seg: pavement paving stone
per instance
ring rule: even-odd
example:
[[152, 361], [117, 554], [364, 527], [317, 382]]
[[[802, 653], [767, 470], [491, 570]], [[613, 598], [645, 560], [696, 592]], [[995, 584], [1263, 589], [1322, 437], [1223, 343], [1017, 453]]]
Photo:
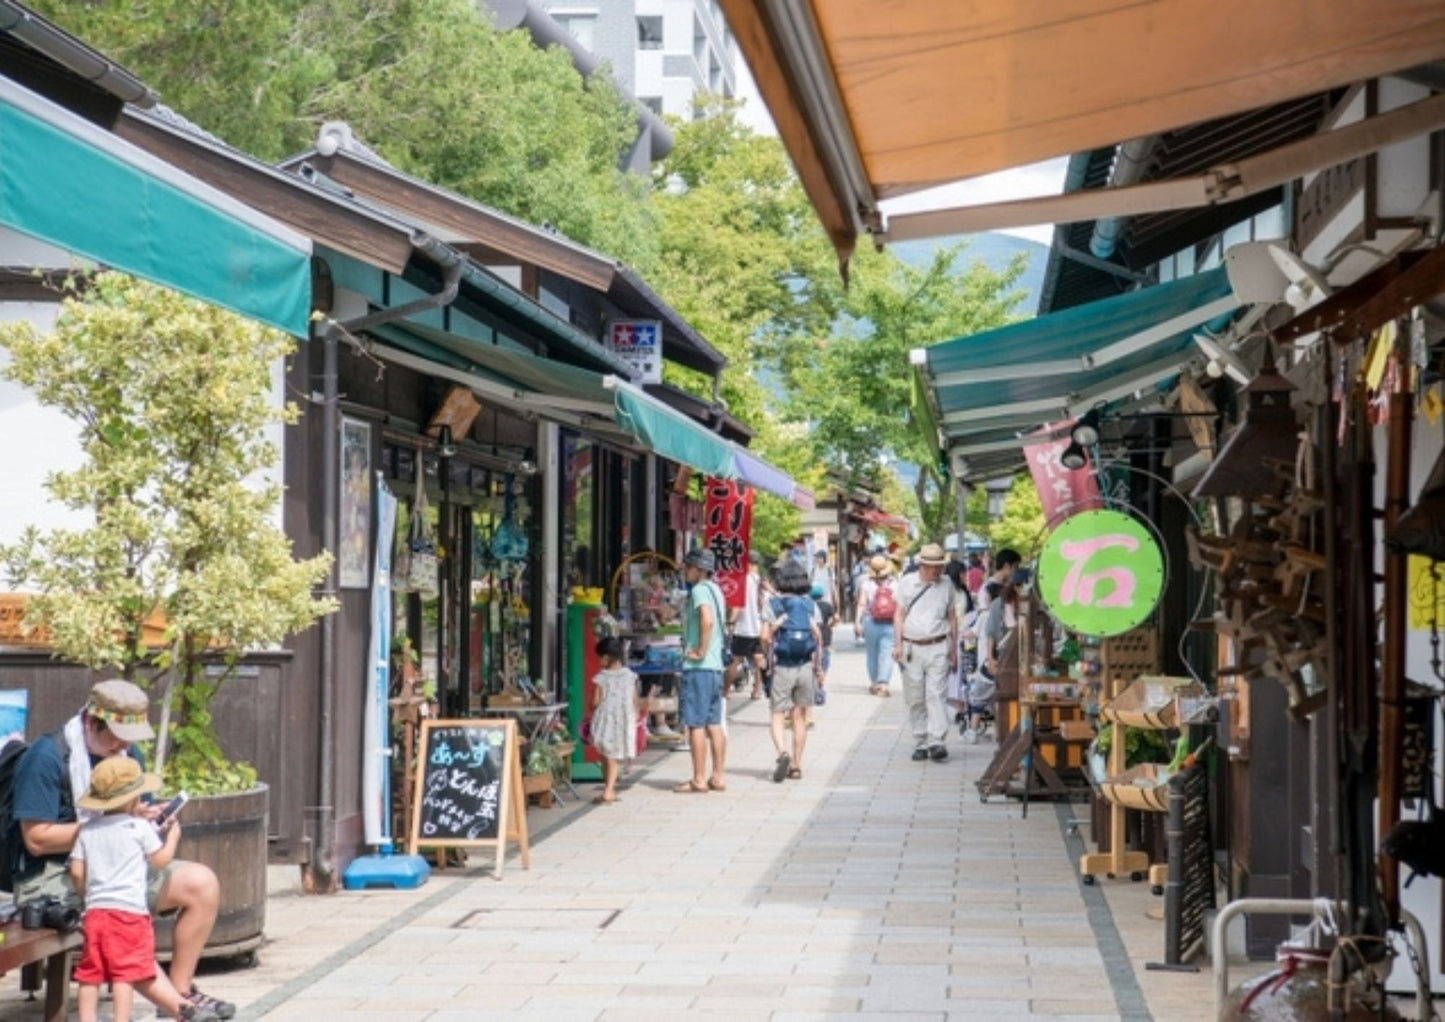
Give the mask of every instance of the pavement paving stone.
[[[868, 698], [859, 655], [846, 638], [836, 653], [829, 704], [815, 719], [803, 781], [775, 786], [763, 705], [732, 701], [729, 792], [682, 798], [669, 791], [688, 771], [683, 755], [651, 749], [623, 780], [621, 804], [603, 809], [580, 801], [529, 813], [533, 869], [523, 871], [513, 855], [500, 883], [480, 863], [435, 874], [419, 892], [367, 891], [312, 898], [287, 890], [268, 899], [267, 941], [253, 970], [205, 971], [202, 986], [241, 1005], [239, 1020], [428, 1019], [641, 1020], [695, 1016], [791, 1022], [804, 1019], [971, 1020], [1067, 1018], [1075, 1022], [1121, 1018], [1055, 807], [996, 799], [980, 804], [971, 782], [989, 761], [993, 746], [959, 747], [946, 764], [911, 764], [902, 701]], [[1210, 973], [1145, 973], [1142, 963], [1162, 957], [1162, 926], [1143, 914], [1160, 903], [1142, 884], [1100, 883], [1129, 960], [1124, 971], [1160, 1022], [1202, 1022], [1209, 1017]], [[11, 982], [0, 989], [0, 1022], [39, 1020], [39, 1005], [21, 1001]]]

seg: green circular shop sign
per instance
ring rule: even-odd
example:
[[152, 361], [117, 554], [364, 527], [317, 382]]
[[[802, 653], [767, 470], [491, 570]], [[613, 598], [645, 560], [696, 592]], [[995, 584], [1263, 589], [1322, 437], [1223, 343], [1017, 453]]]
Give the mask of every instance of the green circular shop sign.
[[1144, 622], [1153, 611], [1163, 587], [1165, 573], [1162, 552], [1152, 532], [1133, 516], [1114, 510], [1088, 510], [1070, 516], [1048, 535], [1039, 557], [1037, 591], [1055, 617], [1069, 630], [1088, 636], [1106, 637], [1126, 633]]

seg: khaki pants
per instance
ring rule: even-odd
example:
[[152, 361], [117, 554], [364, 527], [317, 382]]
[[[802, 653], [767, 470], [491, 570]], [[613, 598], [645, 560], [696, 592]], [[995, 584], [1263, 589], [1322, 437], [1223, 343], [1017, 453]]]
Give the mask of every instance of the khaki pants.
[[949, 667], [949, 644], [947, 640], [926, 645], [915, 645], [904, 640], [902, 671], [903, 692], [908, 710], [910, 728], [916, 747], [924, 748], [945, 743], [949, 719], [946, 702]]
[[[40, 872], [17, 883], [14, 897], [16, 904], [22, 904], [40, 897], [51, 896], [78, 906], [83, 905], [83, 899], [74, 888], [67, 866], [48, 861]], [[174, 860], [160, 871], [147, 866], [147, 907], [153, 916], [158, 915], [157, 907], [161, 889], [180, 860]]]

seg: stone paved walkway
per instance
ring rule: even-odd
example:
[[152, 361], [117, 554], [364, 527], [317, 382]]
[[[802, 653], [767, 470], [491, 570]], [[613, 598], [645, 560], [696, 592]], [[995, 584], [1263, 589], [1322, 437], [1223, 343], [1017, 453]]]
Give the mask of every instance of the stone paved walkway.
[[[1062, 826], [1074, 810], [1036, 802], [1025, 819], [1015, 802], [980, 803], [972, 784], [994, 748], [953, 743], [946, 763], [911, 763], [902, 700], [867, 696], [861, 656], [846, 635], [835, 658], [829, 703], [817, 713], [801, 780], [774, 784], [764, 702], [732, 701], [729, 789], [722, 793], [677, 796], [669, 789], [688, 775], [683, 753], [648, 752], [613, 807], [578, 803], [528, 814], [534, 837], [530, 871], [510, 860], [500, 883], [481, 869], [447, 870], [416, 892], [345, 893], [325, 899], [278, 892], [268, 902], [268, 940], [257, 968], [205, 974], [203, 986], [242, 1005], [242, 1019], [320, 1020], [646, 1019], [708, 1014], [778, 1021], [824, 1018], [1158, 1020], [1189, 1022], [1211, 1018], [1209, 974], [1145, 972], [1144, 962], [1162, 958], [1162, 925], [1144, 914], [1162, 903], [1141, 884], [1103, 882], [1091, 913]], [[39, 1005], [20, 1003], [11, 978], [0, 995], [0, 1019], [40, 1018]]]

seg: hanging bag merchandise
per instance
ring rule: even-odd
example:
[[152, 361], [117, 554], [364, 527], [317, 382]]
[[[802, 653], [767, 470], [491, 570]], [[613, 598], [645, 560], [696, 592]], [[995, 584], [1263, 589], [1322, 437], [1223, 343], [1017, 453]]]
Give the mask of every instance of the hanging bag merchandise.
[[416, 487], [411, 519], [410, 556], [407, 589], [421, 595], [424, 600], [436, 597], [439, 591], [439, 561], [434, 540], [427, 524], [427, 502], [425, 494], [423, 460], [418, 456], [416, 474]]

